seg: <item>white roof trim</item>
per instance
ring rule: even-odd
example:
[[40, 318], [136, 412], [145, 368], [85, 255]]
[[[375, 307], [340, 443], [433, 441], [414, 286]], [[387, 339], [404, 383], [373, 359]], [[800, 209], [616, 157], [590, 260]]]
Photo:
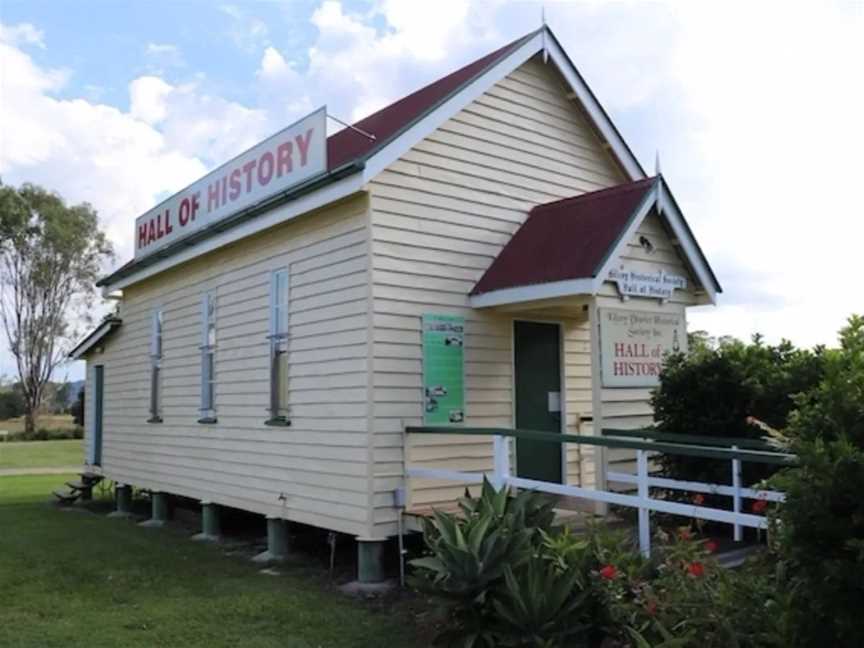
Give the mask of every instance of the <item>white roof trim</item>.
[[577, 279], [515, 287], [496, 290], [469, 297], [469, 305], [474, 308], [481, 308], [561, 297], [580, 295], [592, 295], [595, 291], [595, 282], [589, 278]]
[[660, 193], [658, 203], [662, 216], [669, 224], [700, 283], [706, 292], [711, 304], [717, 304], [716, 281], [702, 254], [699, 250], [696, 242], [685, 222], [684, 217], [664, 186]]
[[548, 39], [547, 46], [549, 55], [563, 75], [599, 132], [609, 145], [616, 158], [633, 181], [642, 179], [646, 176], [634, 155], [601, 106], [573, 64], [554, 38]]
[[456, 115], [488, 90], [523, 64], [543, 48], [542, 31], [537, 34], [476, 78], [402, 133], [367, 160], [363, 174], [368, 182], [396, 161], [417, 144], [430, 135], [448, 120]]
[[539, 52], [547, 52], [570, 86], [576, 97], [582, 104], [601, 135], [609, 145], [613, 153], [631, 180], [638, 180], [646, 177], [636, 159], [580, 75], [554, 38], [546, 38], [549, 28], [545, 28], [471, 82], [368, 159], [364, 171], [364, 179], [368, 182], [401, 157], [406, 152], [434, 132], [438, 128]]
[[94, 347], [113, 329], [121, 325], [119, 321], [115, 320], [109, 320], [104, 322], [94, 331], [89, 335], [77, 346], [70, 352], [68, 357], [74, 360], [79, 360]]
[[126, 287], [196, 257], [238, 240], [246, 238], [274, 226], [290, 220], [358, 192], [365, 188], [362, 174], [356, 173], [282, 205], [216, 235], [182, 251], [167, 257], [134, 273], [103, 287], [103, 296]]
[[613, 266], [622, 255], [626, 247], [635, 235], [638, 228], [653, 208], [658, 207], [662, 217], [666, 220], [679, 242], [688, 262], [700, 283], [706, 292], [711, 304], [716, 304], [717, 296], [715, 280], [684, 221], [683, 215], [670, 197], [662, 176], [652, 189], [649, 199], [644, 200], [635, 216], [598, 272], [595, 281], [595, 292], [598, 292], [602, 283], [606, 281]]

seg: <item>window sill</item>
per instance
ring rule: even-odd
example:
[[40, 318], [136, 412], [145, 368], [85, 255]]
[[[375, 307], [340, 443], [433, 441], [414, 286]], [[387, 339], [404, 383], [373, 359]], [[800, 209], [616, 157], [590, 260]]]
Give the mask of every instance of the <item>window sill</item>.
[[164, 420], [160, 417], [156, 416], [147, 420], [147, 423], [152, 423], [150, 424], [158, 423], [162, 423], [163, 421]]
[[218, 423], [218, 419], [215, 417], [203, 417], [199, 419], [198, 418], [197, 423], [202, 424], [214, 424]]
[[285, 427], [289, 427], [291, 424], [290, 420], [284, 417], [277, 417], [266, 420], [264, 424], [268, 426]]

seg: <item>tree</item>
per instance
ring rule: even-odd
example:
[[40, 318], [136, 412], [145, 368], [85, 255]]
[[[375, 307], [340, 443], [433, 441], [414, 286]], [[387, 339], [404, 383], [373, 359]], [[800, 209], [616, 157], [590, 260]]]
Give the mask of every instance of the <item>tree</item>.
[[786, 493], [786, 501], [777, 511], [776, 537], [778, 548], [791, 581], [787, 588], [792, 594], [792, 613], [796, 634], [796, 646], [824, 645], [839, 648], [858, 648], [864, 637], [864, 530], [864, 395], [864, 317], [852, 316], [840, 335], [841, 347], [825, 352], [825, 367], [822, 380], [797, 398], [797, 409], [790, 417], [786, 435], [791, 449], [799, 458], [799, 466], [775, 478], [776, 485]]
[[73, 341], [79, 334], [79, 325], [87, 325], [97, 294], [95, 283], [105, 261], [113, 257], [111, 244], [100, 228], [96, 211], [89, 204], [67, 205], [60, 196], [35, 185], [25, 184], [18, 188], [0, 185], [0, 316], [11, 352], [16, 362], [25, 408], [25, 433], [33, 433], [46, 385], [55, 369], [64, 361]]
[[[821, 381], [824, 368], [824, 348], [818, 347], [812, 350], [797, 349], [788, 341], [768, 346], [758, 334], [750, 344], [722, 337], [715, 343], [701, 343], [690, 348], [687, 354], [674, 354], [668, 358], [652, 398], [656, 426], [662, 432], [670, 434], [705, 435], [722, 437], [761, 438], [766, 434], [761, 428], [747, 421], [752, 416], [774, 428], [783, 428], [796, 404], [795, 395], [809, 390]], [[681, 480], [723, 483], [728, 479], [728, 464], [716, 460], [677, 455], [664, 455], [658, 460], [666, 476]], [[774, 473], [777, 468], [762, 464], [746, 463], [742, 466], [744, 481], [754, 483]]]

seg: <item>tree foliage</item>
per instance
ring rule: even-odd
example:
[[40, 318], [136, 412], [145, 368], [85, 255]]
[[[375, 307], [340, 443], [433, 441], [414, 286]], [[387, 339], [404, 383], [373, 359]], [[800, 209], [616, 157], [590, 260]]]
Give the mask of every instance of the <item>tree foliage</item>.
[[864, 522], [864, 346], [864, 318], [854, 315], [841, 333], [841, 347], [825, 352], [824, 380], [798, 398], [798, 408], [792, 415], [786, 432], [792, 451], [798, 455], [801, 466], [776, 478], [778, 487], [786, 492], [786, 502], [778, 511], [777, 533], [779, 554], [787, 563], [791, 581], [789, 589], [793, 594], [792, 610], [798, 646], [827, 645], [848, 648], [864, 645]]
[[18, 188], [0, 185], [0, 316], [11, 352], [16, 362], [25, 408], [25, 431], [32, 432], [35, 427], [35, 417], [44, 395], [45, 387], [56, 367], [64, 361], [72, 342], [80, 333], [80, 326], [88, 325], [96, 294], [95, 283], [105, 261], [112, 256], [112, 246], [99, 226], [97, 213], [89, 204], [67, 205], [60, 196], [35, 185], [25, 184]]
[[[819, 383], [823, 369], [824, 348], [818, 347], [814, 351], [798, 349], [786, 340], [776, 345], [765, 344], [761, 337], [755, 336], [750, 344], [726, 337], [717, 342], [703, 336], [691, 340], [689, 353], [670, 356], [660, 377], [660, 385], [652, 397], [655, 421], [659, 430], [666, 433], [745, 438], [758, 438], [764, 435], [762, 429], [748, 421], [748, 417], [754, 417], [774, 428], [784, 428], [795, 403], [795, 396]], [[715, 460], [681, 456], [663, 455], [661, 462], [665, 473], [678, 479], [726, 483], [729, 475], [729, 465]], [[760, 464], [745, 463], [743, 477], [750, 484], [770, 475], [774, 469]]]

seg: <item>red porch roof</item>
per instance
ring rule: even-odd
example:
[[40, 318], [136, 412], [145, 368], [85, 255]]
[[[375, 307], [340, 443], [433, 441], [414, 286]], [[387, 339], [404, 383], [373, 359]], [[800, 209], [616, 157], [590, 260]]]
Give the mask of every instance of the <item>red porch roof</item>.
[[473, 289], [470, 295], [477, 295], [497, 290], [569, 280], [595, 277], [625, 231], [638, 209], [660, 178], [653, 177], [536, 206], [531, 211], [526, 221], [502, 250]]

